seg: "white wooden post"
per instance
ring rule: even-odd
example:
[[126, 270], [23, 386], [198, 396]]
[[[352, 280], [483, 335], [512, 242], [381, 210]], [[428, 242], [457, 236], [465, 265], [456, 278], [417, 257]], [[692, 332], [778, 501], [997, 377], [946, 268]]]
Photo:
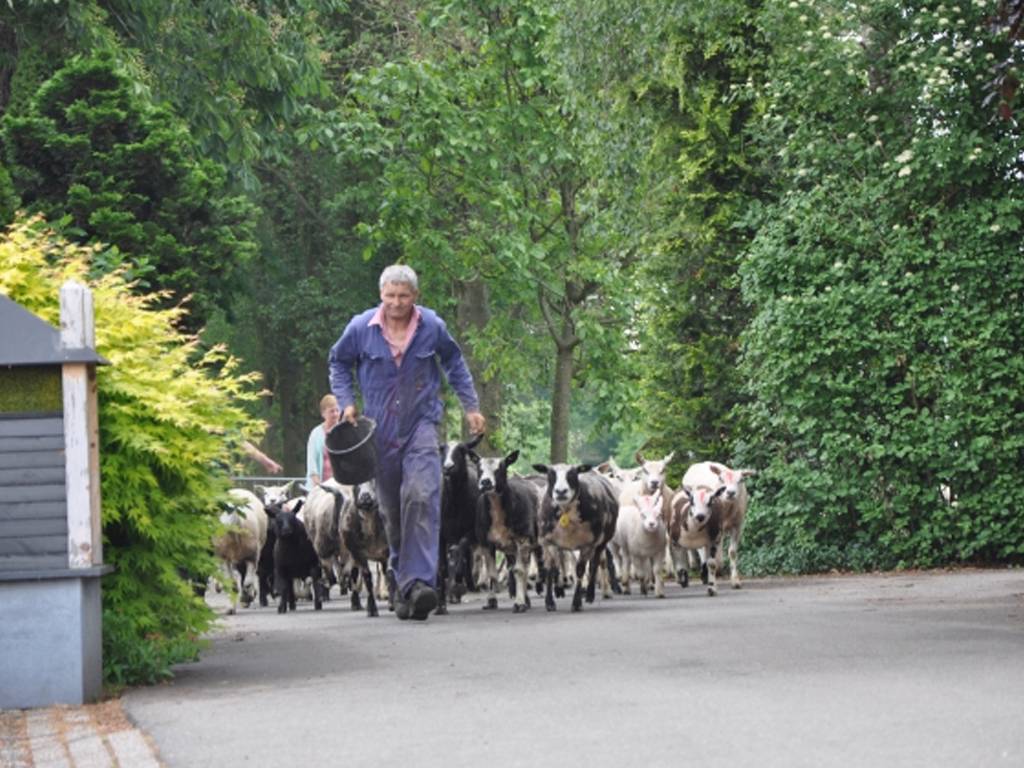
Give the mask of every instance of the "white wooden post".
[[[102, 564], [102, 544], [100, 509], [97, 397], [95, 364], [65, 363], [63, 367], [63, 416], [66, 457], [66, 484], [69, 546], [69, 568], [82, 568]], [[64, 349], [95, 348], [95, 336], [92, 292], [82, 285], [68, 280], [60, 289], [61, 318], [61, 341]]]

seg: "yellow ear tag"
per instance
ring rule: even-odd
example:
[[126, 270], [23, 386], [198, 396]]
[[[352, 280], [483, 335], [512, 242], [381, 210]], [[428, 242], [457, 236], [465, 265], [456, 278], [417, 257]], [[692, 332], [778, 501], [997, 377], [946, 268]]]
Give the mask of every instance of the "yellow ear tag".
[[570, 517], [568, 513], [564, 513], [560, 518], [560, 525], [564, 528], [569, 527], [570, 523]]

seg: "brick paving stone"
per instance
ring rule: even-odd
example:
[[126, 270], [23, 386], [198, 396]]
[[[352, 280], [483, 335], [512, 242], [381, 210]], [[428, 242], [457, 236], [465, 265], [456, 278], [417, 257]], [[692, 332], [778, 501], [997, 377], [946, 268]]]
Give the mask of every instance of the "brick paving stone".
[[0, 710], [0, 768], [163, 768], [149, 740], [125, 716], [117, 700], [82, 707], [59, 706], [34, 710]]
[[112, 747], [118, 762], [122, 768], [161, 768], [160, 763], [156, 758], [149, 744], [139, 730], [131, 730], [108, 734], [107, 739]]
[[110, 753], [102, 738], [89, 726], [73, 726], [67, 730], [67, 746], [75, 768], [113, 768], [113, 761]]
[[51, 710], [38, 710], [29, 712], [26, 716], [26, 722], [33, 765], [37, 768], [71, 768], [70, 758], [62, 740], [61, 729], [55, 721], [56, 714]]
[[27, 736], [25, 732], [25, 717], [21, 711], [0, 711], [0, 768], [32, 768]]

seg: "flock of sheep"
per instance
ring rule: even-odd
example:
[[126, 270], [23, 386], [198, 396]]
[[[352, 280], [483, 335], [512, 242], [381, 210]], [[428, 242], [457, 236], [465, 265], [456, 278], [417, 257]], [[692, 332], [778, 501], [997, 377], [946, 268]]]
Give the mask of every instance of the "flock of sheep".
[[[648, 461], [638, 452], [636, 468], [622, 469], [612, 459], [600, 465], [534, 464], [535, 473], [522, 475], [510, 471], [519, 451], [500, 457], [480, 457], [475, 450], [481, 437], [442, 446], [443, 486], [437, 581], [440, 599], [436, 612], [443, 614], [469, 590], [486, 590], [485, 610], [497, 609], [499, 586], [505, 581], [516, 613], [530, 609], [530, 581], [550, 612], [557, 609], [556, 599], [573, 590], [571, 610], [580, 611], [584, 601], [593, 602], [599, 583], [605, 598], [614, 590], [629, 594], [636, 579], [642, 593], [664, 597], [664, 572], [688, 586], [690, 569], [698, 567], [709, 595], [715, 595], [727, 537], [732, 587], [741, 587], [738, 553], [749, 498], [744, 481], [754, 472], [713, 462], [695, 463], [686, 470], [678, 493], [668, 487], [664, 476], [674, 454]], [[334, 583], [350, 595], [353, 610], [362, 610], [361, 592], [365, 590], [367, 615], [378, 616], [377, 599], [384, 599], [394, 609], [394, 587], [388, 575], [388, 541], [373, 482], [347, 487], [329, 479], [303, 496], [297, 480], [285, 485], [230, 490], [231, 504], [221, 516], [223, 528], [213, 547], [233, 580], [231, 613], [239, 603], [268, 605], [269, 596], [276, 595], [280, 614], [295, 609], [297, 594], [306, 593], [320, 609]]]

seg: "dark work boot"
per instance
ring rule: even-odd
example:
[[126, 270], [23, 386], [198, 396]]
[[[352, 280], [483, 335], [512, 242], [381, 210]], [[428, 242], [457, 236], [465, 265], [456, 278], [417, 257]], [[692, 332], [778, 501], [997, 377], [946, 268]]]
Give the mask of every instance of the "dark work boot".
[[436, 592], [433, 588], [421, 581], [417, 580], [410, 589], [406, 601], [410, 611], [410, 618], [422, 621], [427, 619], [430, 614], [438, 605], [438, 597]]

